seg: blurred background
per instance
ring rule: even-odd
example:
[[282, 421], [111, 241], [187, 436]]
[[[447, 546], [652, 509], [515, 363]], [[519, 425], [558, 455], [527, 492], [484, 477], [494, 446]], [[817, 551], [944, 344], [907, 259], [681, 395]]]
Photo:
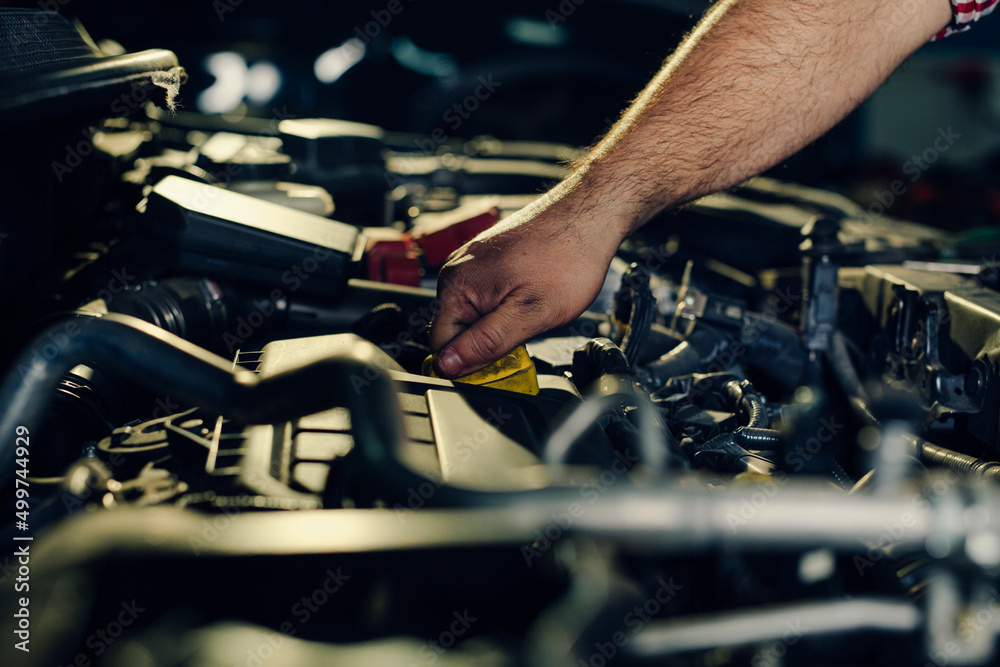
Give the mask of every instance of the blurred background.
[[[389, 130], [465, 138], [485, 134], [508, 140], [542, 140], [587, 146], [602, 134], [709, 6], [708, 0], [517, 0], [498, 3], [457, 3], [438, 0], [367, 0], [351, 3], [328, 3], [317, 0], [171, 0], [83, 2], [50, 0], [64, 14], [77, 17], [96, 40], [113, 39], [129, 52], [160, 47], [175, 51], [190, 77], [180, 105], [189, 111], [265, 117], [332, 117], [380, 125]], [[890, 215], [951, 228], [968, 228], [1000, 221], [1000, 86], [1000, 17], [988, 17], [971, 31], [923, 47], [861, 108], [821, 140], [770, 172], [775, 177], [844, 192], [866, 206], [875, 203], [900, 178], [910, 186], [886, 208]], [[474, 109], [456, 108], [486, 80], [500, 84], [487, 101]], [[956, 138], [945, 152], [926, 152], [948, 127]]]

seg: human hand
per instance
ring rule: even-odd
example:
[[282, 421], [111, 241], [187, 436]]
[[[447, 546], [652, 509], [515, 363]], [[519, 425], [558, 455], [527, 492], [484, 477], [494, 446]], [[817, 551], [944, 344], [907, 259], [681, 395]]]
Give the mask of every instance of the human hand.
[[536, 203], [519, 211], [478, 236], [455, 252], [439, 273], [438, 308], [433, 320], [430, 339], [432, 352], [439, 352], [436, 365], [437, 372], [446, 378], [466, 375], [491, 363], [518, 345], [543, 332], [571, 321], [586, 309], [599, 293], [609, 265], [624, 235], [623, 227], [610, 223], [594, 210], [581, 212], [579, 207], [565, 200], [549, 201], [544, 197]]

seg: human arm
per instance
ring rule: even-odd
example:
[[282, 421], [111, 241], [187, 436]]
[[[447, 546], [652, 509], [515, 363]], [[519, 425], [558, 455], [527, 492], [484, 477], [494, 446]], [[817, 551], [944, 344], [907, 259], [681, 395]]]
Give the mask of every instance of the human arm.
[[606, 136], [557, 187], [464, 246], [447, 263], [440, 274], [438, 310], [431, 331], [431, 349], [439, 352], [438, 371], [449, 377], [480, 369], [521, 342], [578, 316], [594, 299], [621, 239], [662, 210], [738, 183], [768, 168], [820, 136], [862, 102], [910, 54], [951, 21], [949, 0], [720, 0], [705, 16]]

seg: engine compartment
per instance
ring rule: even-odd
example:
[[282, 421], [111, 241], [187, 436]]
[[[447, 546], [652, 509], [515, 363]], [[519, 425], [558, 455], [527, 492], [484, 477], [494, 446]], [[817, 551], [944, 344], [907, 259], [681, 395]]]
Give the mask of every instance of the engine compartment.
[[437, 271], [452, 251], [556, 182], [581, 148], [546, 142], [506, 142], [485, 136], [445, 142], [327, 118], [226, 119], [169, 107], [155, 78], [125, 87], [135, 105], [119, 118], [88, 112], [54, 123], [5, 126], [10, 207], [0, 240], [5, 315], [0, 393], [0, 482], [15, 517], [2, 528], [14, 554], [3, 563], [1, 603], [15, 633], [0, 650], [6, 658], [39, 665], [417, 664], [574, 665], [991, 664], [995, 657], [1000, 465], [1000, 302], [994, 240], [975, 239], [875, 213], [838, 194], [763, 177], [661, 216], [622, 244], [595, 304], [577, 320], [526, 344], [537, 393], [448, 381], [424, 373]]

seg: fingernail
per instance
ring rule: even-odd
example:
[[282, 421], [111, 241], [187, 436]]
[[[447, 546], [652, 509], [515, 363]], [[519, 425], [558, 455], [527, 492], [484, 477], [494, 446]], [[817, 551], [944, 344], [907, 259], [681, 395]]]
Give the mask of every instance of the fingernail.
[[438, 355], [438, 366], [440, 371], [444, 374], [451, 377], [460, 376], [463, 372], [465, 367], [459, 356], [453, 348], [447, 347]]

